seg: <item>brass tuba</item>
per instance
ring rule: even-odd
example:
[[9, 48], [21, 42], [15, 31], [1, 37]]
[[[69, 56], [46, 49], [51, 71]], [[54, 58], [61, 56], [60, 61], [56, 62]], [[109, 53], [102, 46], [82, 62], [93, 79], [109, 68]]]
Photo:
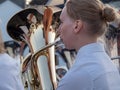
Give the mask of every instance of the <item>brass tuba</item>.
[[[20, 43], [22, 48], [21, 49], [22, 52], [24, 50], [23, 46], [27, 44], [28, 48], [27, 55], [23, 56], [23, 54], [21, 54], [21, 75], [25, 89], [26, 90], [30, 89], [31, 90], [52, 90], [56, 89], [57, 85], [57, 80], [55, 64], [55, 45], [56, 45], [61, 42], [60, 39], [56, 39], [56, 33], [54, 29], [56, 28], [55, 25], [57, 21], [55, 22], [52, 21], [52, 20], [55, 15], [51, 8], [47, 7], [46, 6], [43, 14], [41, 14], [37, 9], [33, 8], [28, 8], [21, 11], [15, 14], [9, 21], [7, 25], [7, 31], [9, 35], [10, 36], [16, 41]], [[60, 12], [60, 10], [58, 13], [59, 16]], [[49, 17], [47, 16], [48, 14], [49, 16]]]

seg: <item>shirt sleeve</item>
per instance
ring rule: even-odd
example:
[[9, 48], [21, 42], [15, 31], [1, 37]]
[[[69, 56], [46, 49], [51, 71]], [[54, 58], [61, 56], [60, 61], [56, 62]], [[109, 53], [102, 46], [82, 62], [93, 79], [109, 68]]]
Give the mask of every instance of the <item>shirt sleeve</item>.
[[15, 73], [10, 71], [3, 70], [0, 70], [0, 90], [24, 90], [24, 88], [22, 84], [21, 78], [19, 77], [20, 76]]
[[93, 90], [93, 83], [91, 78], [90, 75], [87, 75], [89, 74], [84, 71], [78, 71], [74, 73], [71, 73], [67, 75], [62, 79], [61, 80], [58, 85], [57, 90]]

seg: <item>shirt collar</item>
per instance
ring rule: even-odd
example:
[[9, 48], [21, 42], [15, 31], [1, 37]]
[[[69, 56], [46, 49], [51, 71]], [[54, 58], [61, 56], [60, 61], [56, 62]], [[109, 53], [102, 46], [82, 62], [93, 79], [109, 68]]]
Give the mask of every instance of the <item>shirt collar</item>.
[[88, 44], [82, 47], [78, 50], [78, 53], [79, 55], [89, 53], [102, 51], [106, 51], [104, 49], [104, 45], [101, 43], [98, 42], [94, 43]]

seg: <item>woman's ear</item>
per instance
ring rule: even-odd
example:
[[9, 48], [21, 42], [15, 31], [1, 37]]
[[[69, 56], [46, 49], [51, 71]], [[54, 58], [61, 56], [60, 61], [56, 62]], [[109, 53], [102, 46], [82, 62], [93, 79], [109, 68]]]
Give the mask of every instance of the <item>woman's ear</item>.
[[74, 30], [75, 34], [76, 33], [80, 32], [83, 26], [83, 24], [81, 20], [77, 20], [75, 21]]

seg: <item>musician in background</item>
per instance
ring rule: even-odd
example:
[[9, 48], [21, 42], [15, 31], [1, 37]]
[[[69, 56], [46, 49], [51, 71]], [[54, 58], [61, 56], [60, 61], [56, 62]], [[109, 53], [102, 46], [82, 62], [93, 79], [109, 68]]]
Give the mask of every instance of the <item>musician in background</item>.
[[61, 23], [58, 29], [60, 34], [60, 37], [64, 44], [67, 49], [74, 49], [78, 52], [77, 53], [74, 64], [72, 66], [62, 79], [60, 81], [58, 85], [57, 90], [120, 90], [120, 75], [116, 66], [112, 63], [111, 59], [106, 52], [103, 44], [98, 42], [97, 39], [102, 35], [103, 35], [106, 30], [108, 26], [108, 23], [113, 21], [119, 16], [115, 9], [112, 7], [108, 5], [103, 4], [100, 0], [68, 0], [65, 6], [62, 11], [61, 15], [60, 16]]
[[16, 60], [15, 60], [7, 54], [5, 49], [4, 48], [3, 39], [2, 41], [1, 30], [0, 33], [0, 90], [24, 90], [24, 87], [23, 87], [20, 75], [20, 70]]

